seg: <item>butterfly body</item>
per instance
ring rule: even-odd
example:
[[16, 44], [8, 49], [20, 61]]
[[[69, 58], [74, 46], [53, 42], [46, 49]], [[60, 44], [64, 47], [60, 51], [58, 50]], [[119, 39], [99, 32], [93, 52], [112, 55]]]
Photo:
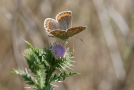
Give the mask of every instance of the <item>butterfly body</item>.
[[44, 28], [45, 26], [46, 32], [47, 32], [49, 36], [58, 38], [63, 40], [67, 40], [70, 36], [71, 37], [76, 34], [86, 29], [86, 26], [71, 27], [72, 21], [71, 23], [72, 16], [72, 12], [70, 11], [62, 11], [64, 12], [60, 12], [56, 17], [56, 20], [55, 20], [51, 18], [49, 18], [45, 19], [44, 24]]

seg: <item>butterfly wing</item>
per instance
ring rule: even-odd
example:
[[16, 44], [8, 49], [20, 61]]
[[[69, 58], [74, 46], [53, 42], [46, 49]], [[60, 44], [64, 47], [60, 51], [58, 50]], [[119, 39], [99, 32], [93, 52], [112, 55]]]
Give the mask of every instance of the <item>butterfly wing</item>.
[[47, 18], [46, 20], [45, 18], [44, 24], [44, 28], [45, 28], [47, 33], [50, 33], [52, 30], [59, 29], [59, 25], [57, 21], [51, 18]]
[[72, 37], [73, 35], [77, 34], [86, 29], [86, 26], [81, 26], [77, 27], [73, 27], [68, 29], [67, 33], [68, 37]]
[[73, 27], [68, 29], [67, 32], [64, 30], [54, 30], [50, 32], [50, 35], [52, 35], [57, 38], [64, 40], [68, 39], [68, 38], [73, 36], [73, 35], [77, 34], [86, 29], [86, 26], [81, 26], [77, 27]]
[[69, 38], [68, 37], [68, 36], [66, 31], [64, 30], [54, 30], [50, 32], [50, 34], [57, 38], [64, 40]]
[[66, 30], [71, 27], [71, 22], [72, 24], [71, 20], [72, 16], [72, 12], [70, 11], [62, 11], [64, 12], [60, 12], [56, 17], [57, 22], [58, 21], [60, 27], [59, 28], [59, 29], [64, 30]]
[[49, 34], [47, 35], [54, 37], [64, 40], [69, 39], [67, 38], [71, 37], [76, 34], [82, 31], [87, 27], [83, 26], [69, 28], [71, 27], [72, 20], [71, 22], [72, 15], [72, 12], [70, 11], [62, 11], [64, 12], [60, 12], [56, 17], [56, 20], [55, 20], [51, 18], [49, 18], [45, 19], [44, 24], [44, 28], [45, 28], [47, 33]]

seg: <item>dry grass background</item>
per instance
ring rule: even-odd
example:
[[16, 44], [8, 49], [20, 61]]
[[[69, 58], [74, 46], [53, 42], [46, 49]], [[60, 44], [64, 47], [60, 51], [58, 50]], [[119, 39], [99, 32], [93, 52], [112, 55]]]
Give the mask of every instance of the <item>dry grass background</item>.
[[[58, 84], [60, 86], [55, 89], [58, 90], [134, 90], [134, 39], [134, 0], [0, 0], [0, 90], [30, 90], [32, 89], [23, 88], [27, 86], [21, 77], [10, 73], [15, 67], [15, 69], [19, 68], [24, 69], [27, 65], [22, 53], [27, 47], [23, 40], [27, 40], [31, 42], [35, 47], [46, 47], [50, 43], [54, 43], [55, 39], [48, 37], [45, 31], [43, 23], [45, 18], [55, 18], [56, 14], [62, 11], [69, 10], [73, 11], [73, 26], [77, 26], [82, 25], [87, 26], [87, 29], [75, 36], [76, 38], [70, 39], [68, 45], [72, 50], [74, 49], [75, 62], [74, 65], [73, 70], [82, 74], [71, 77], [66, 79], [65, 82]], [[82, 39], [83, 41], [78, 40]]]

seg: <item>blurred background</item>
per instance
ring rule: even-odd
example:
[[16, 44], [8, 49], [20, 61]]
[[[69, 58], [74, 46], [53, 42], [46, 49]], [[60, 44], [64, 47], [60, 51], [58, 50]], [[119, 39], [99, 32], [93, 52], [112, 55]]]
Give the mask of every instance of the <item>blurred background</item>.
[[[74, 50], [74, 57], [75, 55], [73, 66], [74, 64], [73, 70], [82, 74], [76, 75], [72, 77], [68, 78], [62, 83], [55, 84], [60, 86], [55, 88], [55, 90], [134, 90], [134, 29], [134, 0], [0, 0], [0, 90], [33, 90], [25, 87], [28, 87], [20, 76], [12, 74], [10, 73], [14, 70], [19, 68], [24, 70], [27, 66], [26, 62], [23, 56], [23, 51], [28, 48], [24, 41], [26, 40], [32, 43], [34, 47], [41, 48], [46, 47], [50, 43], [54, 43], [56, 39], [47, 36], [44, 27], [44, 20], [47, 18], [55, 18], [56, 14], [62, 11], [68, 10], [72, 11], [73, 16], [72, 26], [87, 26], [87, 29], [80, 33], [76, 35], [70, 40], [68, 42], [67, 46]], [[82, 39], [83, 41], [79, 40]]]

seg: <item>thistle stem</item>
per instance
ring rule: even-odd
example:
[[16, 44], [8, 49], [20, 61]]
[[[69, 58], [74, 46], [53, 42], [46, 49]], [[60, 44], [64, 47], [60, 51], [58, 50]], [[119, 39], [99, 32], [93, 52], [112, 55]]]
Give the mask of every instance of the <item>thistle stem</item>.
[[55, 70], [54, 68], [50, 68], [50, 69], [46, 71], [46, 74], [45, 85], [46, 86], [50, 85], [50, 79], [52, 75]]

